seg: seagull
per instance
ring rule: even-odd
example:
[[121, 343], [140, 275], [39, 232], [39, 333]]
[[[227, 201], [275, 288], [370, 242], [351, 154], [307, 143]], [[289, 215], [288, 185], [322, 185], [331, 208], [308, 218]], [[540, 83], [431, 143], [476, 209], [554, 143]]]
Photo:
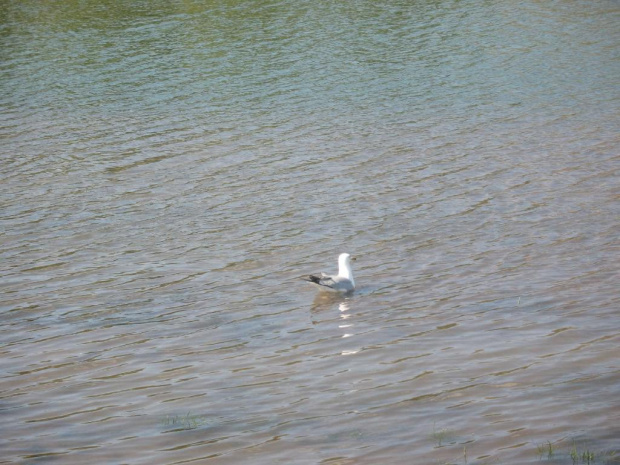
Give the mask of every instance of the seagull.
[[339, 271], [337, 275], [328, 275], [322, 272], [320, 276], [316, 275], [311, 275], [303, 277], [304, 280], [316, 285], [319, 289], [327, 291], [344, 292], [352, 292], [355, 288], [355, 282], [354, 280], [350, 262], [354, 259], [347, 253], [340, 254], [338, 259]]

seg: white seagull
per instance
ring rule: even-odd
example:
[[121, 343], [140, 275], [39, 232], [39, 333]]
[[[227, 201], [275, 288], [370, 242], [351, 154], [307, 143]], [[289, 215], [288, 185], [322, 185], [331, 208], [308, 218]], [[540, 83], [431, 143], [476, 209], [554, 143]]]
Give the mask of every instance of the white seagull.
[[338, 259], [339, 271], [337, 275], [328, 275], [324, 273], [320, 275], [311, 275], [301, 278], [318, 287], [319, 289], [327, 291], [346, 292], [352, 292], [355, 288], [355, 283], [350, 262], [354, 259], [347, 253], [340, 254]]

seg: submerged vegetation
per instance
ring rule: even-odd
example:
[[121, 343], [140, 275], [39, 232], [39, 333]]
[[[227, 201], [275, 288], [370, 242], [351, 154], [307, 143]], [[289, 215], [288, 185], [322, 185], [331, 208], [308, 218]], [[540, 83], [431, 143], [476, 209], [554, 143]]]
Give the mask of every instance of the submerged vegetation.
[[207, 422], [206, 417], [199, 415], [194, 415], [189, 412], [185, 415], [167, 415], [162, 421], [162, 425], [167, 428], [172, 427], [173, 431], [190, 430], [195, 429], [206, 424]]
[[546, 456], [547, 459], [553, 459], [555, 454], [555, 448], [554, 443], [550, 442], [552, 441], [548, 441], [545, 443], [537, 445], [537, 452], [540, 458], [542, 458]]
[[432, 439], [437, 443], [437, 447], [442, 447], [444, 442], [451, 439], [453, 435], [452, 431], [448, 429], [444, 428], [437, 430], [435, 424], [433, 424], [433, 431], [431, 435]]
[[[580, 442], [574, 439], [568, 441], [561, 439], [554, 442], [549, 440], [535, 445], [535, 452], [539, 462], [552, 465], [620, 465], [620, 450], [599, 450], [584, 442]], [[459, 450], [454, 450], [454, 459], [448, 460], [444, 459], [436, 463], [442, 465], [487, 465], [505, 463], [499, 455], [481, 455], [472, 460], [468, 456], [474, 441], [460, 442], [454, 432], [446, 428], [438, 428], [433, 424], [433, 430], [430, 436], [436, 448], [444, 448], [448, 449], [452, 446], [458, 445]]]
[[540, 444], [536, 447], [540, 460], [552, 460], [557, 463], [572, 463], [574, 465], [586, 464], [584, 465], [603, 464], [609, 465], [614, 464], [620, 464], [620, 455], [615, 451], [597, 451], [590, 448], [589, 446], [578, 443], [573, 439], [571, 449], [567, 452], [565, 447], [560, 448], [550, 441]]

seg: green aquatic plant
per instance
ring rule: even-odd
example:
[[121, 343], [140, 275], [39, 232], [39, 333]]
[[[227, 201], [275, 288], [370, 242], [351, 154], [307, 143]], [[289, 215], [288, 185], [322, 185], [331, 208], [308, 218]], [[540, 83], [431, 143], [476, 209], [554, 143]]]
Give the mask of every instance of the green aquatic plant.
[[434, 422], [433, 427], [433, 431], [431, 435], [432, 439], [436, 442], [438, 447], [441, 447], [444, 441], [452, 436], [452, 431], [448, 430], [450, 429], [443, 428], [437, 431], [436, 426]]
[[570, 457], [573, 465], [592, 465], [598, 463], [612, 465], [610, 464], [620, 463], [620, 457], [617, 457], [617, 451], [613, 451], [601, 452], [593, 450], [588, 447], [580, 446], [573, 440], [571, 449], [568, 453], [559, 451], [555, 444], [549, 441], [536, 445], [536, 451], [542, 461], [544, 455], [546, 459], [551, 460]]
[[595, 459], [595, 453], [588, 448], [580, 452], [575, 442], [573, 442], [573, 446], [571, 450], [570, 455], [574, 465], [578, 464], [581, 460], [581, 463], [588, 464], [594, 463]]
[[203, 425], [207, 422], [204, 416], [192, 415], [190, 411], [185, 415], [166, 415], [166, 418], [162, 420], [163, 427], [172, 427], [178, 430], [190, 430], [195, 429]]
[[574, 465], [581, 464], [591, 465], [597, 462], [597, 458], [600, 459], [605, 463], [620, 463], [620, 461], [616, 457], [616, 451], [602, 452], [598, 452], [591, 450], [588, 446], [584, 449], [580, 449], [575, 441], [573, 441], [573, 445], [570, 452], [570, 456]]
[[541, 458], [546, 454], [548, 459], [552, 459], [554, 455], [555, 452], [553, 443], [549, 441], [546, 442], [548, 443], [545, 443], [537, 445], [537, 452], [540, 458]]

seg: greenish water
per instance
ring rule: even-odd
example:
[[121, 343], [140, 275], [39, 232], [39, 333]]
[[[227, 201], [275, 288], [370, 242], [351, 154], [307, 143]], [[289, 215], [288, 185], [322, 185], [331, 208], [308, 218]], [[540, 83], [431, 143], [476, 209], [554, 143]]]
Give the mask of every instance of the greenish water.
[[[572, 463], [571, 450], [595, 451], [597, 463], [613, 463], [620, 435], [618, 356], [618, 171], [620, 167], [620, 8], [616, 1], [408, 1], [368, 2], [26, 1], [0, 1], [0, 398], [2, 463], [309, 463], [366, 464], [435, 463]], [[318, 295], [297, 278], [312, 271], [334, 272], [338, 253], [355, 254], [356, 293], [345, 298]]]

